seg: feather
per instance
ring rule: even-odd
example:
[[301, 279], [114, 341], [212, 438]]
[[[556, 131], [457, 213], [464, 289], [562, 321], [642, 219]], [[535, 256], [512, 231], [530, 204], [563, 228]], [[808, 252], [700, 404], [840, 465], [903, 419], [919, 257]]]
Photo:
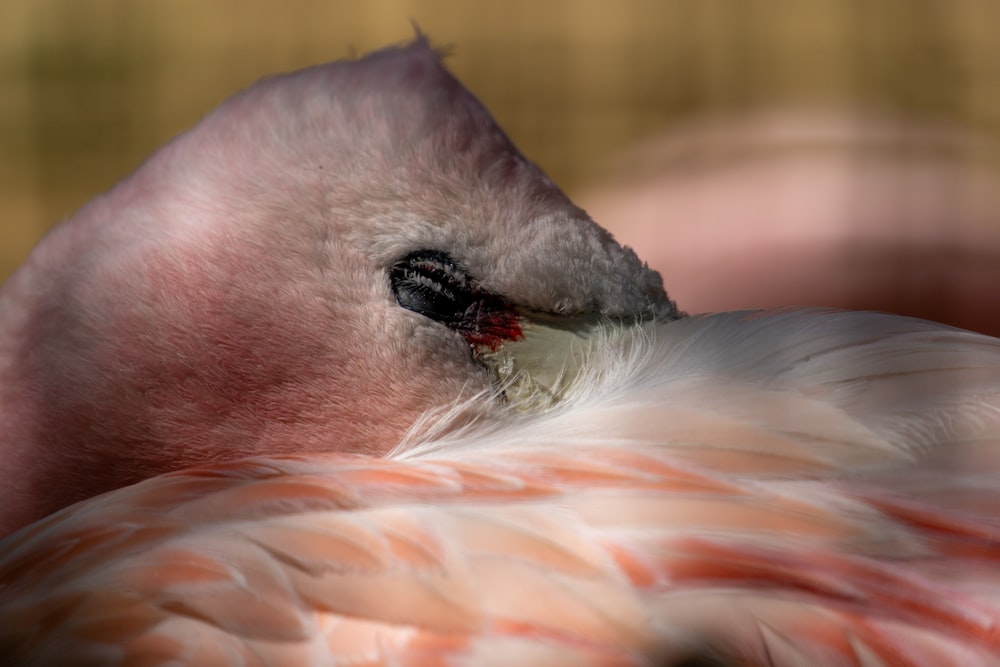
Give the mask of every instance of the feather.
[[500, 664], [547, 665], [1000, 665], [1000, 490], [1000, 341], [927, 323], [876, 314], [800, 311], [721, 314], [618, 330], [596, 344], [564, 402], [543, 413], [510, 412], [446, 434], [417, 432], [391, 459], [317, 453], [250, 459], [165, 475], [76, 505], [9, 536], [0, 553], [0, 654], [7, 664], [76, 664], [387, 665]]

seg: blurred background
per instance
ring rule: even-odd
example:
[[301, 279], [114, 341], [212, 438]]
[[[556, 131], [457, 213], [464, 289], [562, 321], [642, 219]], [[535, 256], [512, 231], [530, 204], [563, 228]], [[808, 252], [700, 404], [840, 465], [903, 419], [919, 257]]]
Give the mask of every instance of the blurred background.
[[354, 55], [413, 37], [412, 20], [439, 45], [451, 47], [450, 68], [482, 99], [519, 146], [598, 220], [662, 272], [669, 292], [689, 311], [805, 304], [879, 309], [918, 315], [1000, 335], [1000, 39], [1000, 4], [989, 0], [628, 0], [604, 1], [286, 0], [280, 3], [242, 0], [5, 0], [0, 6], [0, 280], [10, 274], [47, 229], [126, 174], [159, 145], [191, 125], [228, 95], [267, 74]]

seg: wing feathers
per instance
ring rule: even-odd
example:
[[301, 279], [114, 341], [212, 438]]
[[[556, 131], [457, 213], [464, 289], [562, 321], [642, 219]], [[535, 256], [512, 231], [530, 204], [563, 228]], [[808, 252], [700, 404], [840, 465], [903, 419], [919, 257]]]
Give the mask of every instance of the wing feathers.
[[412, 447], [395, 461], [325, 454], [257, 459], [166, 475], [65, 510], [6, 539], [0, 557], [0, 656], [15, 664], [60, 665], [71, 655], [77, 664], [388, 665], [594, 664], [887, 665], [1000, 665], [1000, 342], [919, 322], [877, 316], [816, 313], [712, 316], [659, 326], [632, 341], [610, 341], [592, 362], [633, 364], [607, 374], [615, 384], [589, 388], [543, 416], [512, 415]]

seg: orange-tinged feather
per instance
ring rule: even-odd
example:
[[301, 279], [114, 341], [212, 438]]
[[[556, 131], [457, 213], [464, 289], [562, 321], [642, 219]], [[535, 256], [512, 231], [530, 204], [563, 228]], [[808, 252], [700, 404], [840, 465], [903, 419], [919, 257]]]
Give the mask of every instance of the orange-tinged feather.
[[[790, 494], [793, 487], [719, 480], [672, 465], [673, 452], [632, 454], [592, 447], [587, 457], [606, 455], [614, 474], [593, 475], [602, 468], [587, 461], [582, 476], [549, 473], [573, 467], [571, 461], [548, 455], [506, 453], [492, 471], [485, 462], [435, 460], [430, 467], [417, 462], [414, 475], [398, 475], [401, 462], [351, 461], [344, 471], [344, 458], [319, 456], [310, 459], [279, 461], [256, 483], [228, 464], [218, 478], [228, 482], [201, 498], [187, 495], [162, 526], [87, 532], [70, 524], [55, 524], [48, 532], [26, 531], [19, 539], [25, 551], [2, 563], [0, 573], [24, 577], [19, 594], [55, 581], [78, 582], [86, 549], [69, 558], [50, 547], [69, 537], [73, 549], [82, 544], [130, 559], [116, 570], [98, 569], [92, 576], [126, 583], [143, 601], [129, 613], [129, 622], [115, 622], [115, 597], [51, 598], [46, 624], [63, 624], [89, 607], [88, 623], [74, 625], [83, 636], [138, 648], [176, 645], [147, 631], [159, 618], [178, 617], [250, 643], [265, 655], [291, 655], [292, 644], [331, 629], [321, 645], [328, 651], [340, 641], [358, 664], [396, 664], [391, 655], [408, 656], [406, 664], [448, 664], [452, 657], [480, 655], [474, 637], [515, 633], [529, 641], [599, 656], [593, 664], [627, 664], [629, 655], [657, 654], [659, 627], [645, 602], [670, 591], [748, 590], [763, 598], [785, 599], [786, 611], [770, 618], [762, 650], [794, 656], [874, 652], [893, 663], [901, 648], [861, 625], [864, 609], [879, 609], [878, 618], [933, 633], [957, 633], [987, 652], [1000, 650], [994, 630], [1000, 611], [910, 567], [935, 554], [918, 550], [894, 566], [859, 556], [840, 556], [817, 548], [852, 544], [868, 530], [851, 522], [864, 498], [855, 492], [850, 503], [820, 507]], [[950, 524], [946, 512], [933, 520], [879, 498], [868, 507], [905, 522], [914, 531], [960, 536], [969, 547], [995, 559], [1000, 547], [981, 526]], [[196, 517], [203, 508], [205, 537], [177, 531], [177, 515]], [[397, 484], [391, 494], [380, 491], [365, 472], [385, 467]], [[794, 610], [803, 604], [829, 609], [823, 623], [798, 621]], [[523, 496], [519, 478], [549, 478], [548, 494]], [[265, 501], [251, 508], [232, 503], [261, 483]], [[458, 504], [464, 485], [491, 490]], [[56, 555], [30, 568], [32, 549]], [[623, 473], [629, 460], [638, 462], [636, 474]], [[400, 480], [418, 480], [408, 494]], [[444, 485], [427, 481], [432, 474], [442, 474]], [[141, 499], [146, 494], [139, 487], [126, 492]], [[715, 646], [733, 648], [720, 634]], [[768, 549], [768, 533], [782, 545]], [[89, 605], [108, 600], [101, 613]], [[643, 481], [637, 490], [627, 482], [635, 477]], [[423, 649], [408, 648], [419, 636]], [[50, 578], [27, 581], [44, 571]], [[295, 472], [283, 478], [282, 465]]]

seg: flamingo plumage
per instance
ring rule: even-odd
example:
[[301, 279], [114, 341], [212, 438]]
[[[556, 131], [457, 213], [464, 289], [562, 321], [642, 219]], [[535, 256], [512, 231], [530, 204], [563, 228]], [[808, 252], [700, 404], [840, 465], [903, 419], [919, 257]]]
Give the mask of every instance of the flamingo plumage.
[[[681, 317], [631, 269], [621, 271], [646, 286], [625, 294], [635, 302], [623, 314], [602, 309], [561, 336], [549, 370], [533, 369], [541, 357], [521, 354], [537, 326], [519, 317], [517, 336], [465, 337], [478, 363], [492, 363], [491, 387], [454, 393], [423, 409], [383, 452], [354, 444], [370, 432], [349, 430], [323, 452], [285, 432], [283, 447], [248, 458], [200, 463], [81, 501], [21, 528], [0, 542], [0, 658], [14, 665], [952, 665], [1000, 665], [1000, 340], [927, 322], [878, 314], [813, 310], [729, 313]], [[458, 269], [423, 254], [406, 271], [427, 263], [450, 277]], [[485, 322], [509, 333], [512, 319]]]
[[601, 343], [588, 358], [588, 369], [560, 406], [539, 414], [509, 414], [441, 436], [416, 434], [388, 459], [320, 453], [258, 458], [160, 476], [64, 510], [9, 537], [0, 565], [0, 650], [29, 664], [84, 664], [385, 665], [502, 664], [941, 665], [1000, 664], [1000, 525], [997, 521], [1000, 414], [1000, 340], [915, 320], [873, 314], [808, 311], [764, 314], [731, 313], [638, 328]]

